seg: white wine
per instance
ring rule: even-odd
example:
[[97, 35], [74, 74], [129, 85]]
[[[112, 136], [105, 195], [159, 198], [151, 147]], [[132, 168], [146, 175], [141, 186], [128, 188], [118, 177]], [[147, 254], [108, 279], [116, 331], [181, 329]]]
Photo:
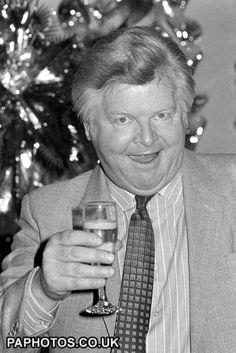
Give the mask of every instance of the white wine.
[[90, 221], [85, 221], [83, 227], [85, 231], [97, 233], [96, 234], [103, 240], [103, 244], [98, 248], [109, 251], [114, 253], [117, 240], [117, 224], [115, 221], [101, 220], [88, 220]]

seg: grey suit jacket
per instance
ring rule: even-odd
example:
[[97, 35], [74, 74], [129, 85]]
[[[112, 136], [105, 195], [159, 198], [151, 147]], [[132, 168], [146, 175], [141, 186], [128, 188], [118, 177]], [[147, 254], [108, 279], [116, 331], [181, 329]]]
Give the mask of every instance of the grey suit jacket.
[[[236, 353], [236, 194], [236, 156], [224, 155], [197, 155], [185, 150], [183, 165], [183, 182], [189, 253], [190, 293], [191, 353]], [[73, 207], [86, 200], [104, 200], [109, 199], [109, 193], [99, 166], [93, 170], [68, 181], [44, 187], [35, 191], [23, 200], [21, 220], [21, 230], [15, 237], [12, 254], [7, 257], [3, 264], [4, 271], [1, 276], [3, 291], [1, 299], [1, 324], [3, 344], [8, 333], [17, 322], [16, 336], [21, 336], [24, 311], [25, 307], [25, 297], [24, 293], [27, 289], [29, 272], [34, 266], [35, 255], [41, 243], [56, 232], [72, 228], [71, 211]], [[62, 302], [52, 326], [46, 331], [42, 331], [41, 336], [86, 337], [102, 337], [113, 336], [115, 320], [115, 316], [110, 316], [103, 318], [89, 318], [81, 316], [80, 312], [93, 302], [93, 291], [86, 291], [73, 293]], [[108, 281], [107, 295], [113, 303], [118, 303], [119, 290], [120, 284], [119, 271], [116, 270], [115, 276]], [[109, 349], [80, 349], [84, 352], [109, 352]], [[77, 349], [52, 349], [51, 352], [77, 352]], [[39, 350], [28, 348], [27, 352], [36, 352]], [[19, 351], [15, 348], [12, 352]]]

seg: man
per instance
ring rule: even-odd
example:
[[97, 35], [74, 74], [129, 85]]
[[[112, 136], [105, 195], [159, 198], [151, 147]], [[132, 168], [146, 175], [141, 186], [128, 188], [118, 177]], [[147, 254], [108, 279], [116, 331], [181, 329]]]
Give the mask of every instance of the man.
[[[177, 45], [158, 30], [136, 27], [117, 31], [100, 41], [88, 52], [79, 69], [72, 90], [75, 109], [82, 118], [87, 137], [93, 144], [100, 162], [95, 169], [71, 180], [39, 189], [24, 198], [20, 222], [21, 230], [15, 237], [12, 252], [3, 262], [2, 332], [4, 343], [9, 336], [12, 351], [23, 351], [17, 346], [13, 349], [14, 338], [21, 337], [26, 352], [36, 352], [32, 338], [44, 338], [40, 341], [41, 347], [47, 347], [46, 337], [55, 338], [55, 349], [51, 340], [51, 351], [75, 352], [72, 339], [84, 338], [82, 352], [110, 352], [105, 343], [95, 349], [87, 347], [103, 337], [119, 337], [119, 312], [115, 315], [92, 318], [79, 314], [93, 302], [94, 290], [104, 286], [107, 279], [107, 295], [112, 303], [118, 304], [119, 294], [122, 290], [121, 281], [129, 235], [129, 224], [136, 207], [135, 195], [151, 197], [146, 207], [153, 229], [155, 249], [154, 277], [151, 281], [151, 272], [146, 276], [153, 284], [150, 313], [143, 315], [148, 315], [148, 332], [143, 333], [139, 327], [138, 334], [144, 341], [146, 353], [232, 353], [236, 351], [236, 290], [235, 195], [235, 156], [197, 155], [184, 150], [185, 132], [187, 125], [187, 113], [193, 101], [193, 81], [184, 57]], [[95, 234], [82, 231], [72, 231], [72, 208], [88, 200], [114, 200], [117, 206], [119, 237], [116, 256], [99, 248], [101, 241]], [[136, 313], [127, 325], [129, 336], [124, 338], [128, 348], [116, 352], [139, 352], [135, 340], [130, 347], [137, 319]], [[41, 244], [44, 244], [41, 266], [34, 268], [35, 258]], [[23, 337], [31, 337], [31, 341], [23, 341]], [[95, 263], [102, 263], [108, 266], [90, 265]], [[135, 278], [133, 292], [138, 285]], [[88, 342], [85, 338], [96, 337]], [[139, 315], [141, 304], [137, 309]]]

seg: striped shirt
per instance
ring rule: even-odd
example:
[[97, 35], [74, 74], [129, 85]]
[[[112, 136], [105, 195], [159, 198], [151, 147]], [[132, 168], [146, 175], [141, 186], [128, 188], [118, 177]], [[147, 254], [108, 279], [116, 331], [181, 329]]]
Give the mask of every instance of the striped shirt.
[[[189, 312], [189, 279], [188, 260], [187, 237], [184, 209], [182, 181], [182, 175], [180, 171], [172, 181], [157, 193], [147, 205], [147, 209], [152, 222], [155, 239], [155, 265], [153, 291], [152, 305], [149, 329], [146, 341], [146, 349], [147, 353], [190, 353], [190, 335]], [[136, 208], [135, 200], [135, 196], [113, 184], [108, 178], [107, 183], [111, 196], [117, 204], [118, 220], [118, 237], [122, 242], [122, 247], [118, 254], [118, 260], [121, 278], [124, 262], [129, 221]]]
[[58, 307], [60, 303], [60, 300], [48, 313], [35, 298], [32, 292], [32, 281], [35, 274], [38, 269], [38, 267], [31, 272], [29, 279], [29, 283], [27, 296], [26, 301], [26, 307], [24, 319], [24, 324], [23, 326], [25, 334], [28, 336], [36, 335], [43, 330], [48, 329], [51, 324], [53, 320]]
[[[152, 222], [155, 239], [155, 265], [153, 291], [152, 305], [149, 329], [146, 341], [146, 349], [147, 353], [190, 353], [189, 297], [189, 283], [188, 260], [187, 237], [184, 209], [182, 181], [182, 175], [180, 171], [172, 181], [158, 192], [150, 201], [147, 206], [147, 209]], [[107, 184], [112, 198], [117, 203], [118, 223], [118, 237], [123, 243], [121, 250], [117, 253], [120, 272], [122, 278], [123, 266], [124, 262], [129, 221], [136, 208], [134, 195], [116, 186], [107, 177]], [[27, 304], [24, 323], [24, 330], [27, 335], [35, 335], [50, 325], [54, 317], [57, 307], [53, 308], [50, 312], [46, 312], [40, 305], [33, 296], [31, 289], [31, 285], [29, 285], [29, 292], [27, 298]], [[31, 283], [34, 273], [32, 272], [30, 281]]]

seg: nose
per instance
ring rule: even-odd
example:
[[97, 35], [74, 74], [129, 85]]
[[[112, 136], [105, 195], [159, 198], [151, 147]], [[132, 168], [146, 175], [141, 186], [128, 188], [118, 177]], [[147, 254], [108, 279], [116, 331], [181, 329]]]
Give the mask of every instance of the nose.
[[148, 122], [143, 122], [139, 124], [139, 128], [134, 138], [134, 141], [137, 145], [137, 143], [141, 143], [143, 145], [148, 147], [152, 145], [158, 138], [158, 135], [154, 128], [151, 126], [151, 122], [150, 121]]

